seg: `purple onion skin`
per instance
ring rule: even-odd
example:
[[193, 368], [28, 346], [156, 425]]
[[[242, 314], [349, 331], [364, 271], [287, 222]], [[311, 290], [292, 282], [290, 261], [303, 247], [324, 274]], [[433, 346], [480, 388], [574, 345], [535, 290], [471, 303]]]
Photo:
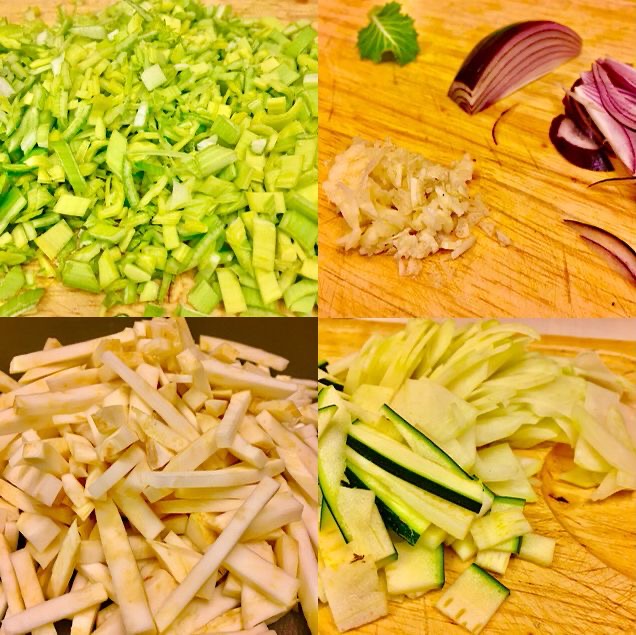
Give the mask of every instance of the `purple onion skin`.
[[554, 118], [550, 127], [549, 135], [552, 143], [559, 153], [570, 163], [580, 168], [600, 172], [609, 172], [613, 171], [613, 167], [605, 151], [600, 147], [596, 150], [584, 148], [571, 143], [566, 139], [558, 134], [562, 124], [566, 118], [565, 115], [559, 115]]
[[[562, 101], [565, 109], [565, 113], [568, 118], [572, 120], [579, 130], [588, 138], [600, 146], [605, 143], [605, 138], [589, 115], [584, 107], [577, 101], [570, 96], [567, 92]], [[570, 92], [583, 83], [579, 77], [570, 88]]]
[[[567, 29], [561, 25], [552, 21], [539, 20], [514, 23], [501, 28], [488, 35], [475, 45], [462, 64], [450, 87], [448, 95], [453, 99], [453, 85], [462, 84], [472, 92], [477, 85], [484, 71], [497, 56], [503, 45], [512, 38], [536, 27], [543, 26], [547, 28], [556, 26]], [[460, 107], [470, 114], [474, 112], [465, 104], [459, 103]], [[577, 34], [571, 31], [572, 35], [578, 38]], [[536, 35], [536, 31], [531, 34]]]

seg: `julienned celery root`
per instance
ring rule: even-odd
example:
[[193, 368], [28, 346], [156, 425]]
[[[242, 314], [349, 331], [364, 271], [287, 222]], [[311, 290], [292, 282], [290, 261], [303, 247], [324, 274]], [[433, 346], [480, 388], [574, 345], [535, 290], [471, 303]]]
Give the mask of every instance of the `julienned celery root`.
[[[204, 347], [197, 346], [183, 318], [141, 321], [113, 336], [15, 357], [11, 366], [23, 375], [18, 384], [6, 376], [0, 384], [0, 616], [6, 635], [53, 635], [55, 620], [72, 618], [74, 634], [113, 632], [143, 635], [210, 632], [231, 621], [235, 630], [252, 629], [259, 635], [270, 632], [266, 625], [300, 604], [313, 634], [317, 633], [316, 443], [317, 439], [316, 383], [279, 374], [274, 378], [266, 360], [284, 370], [287, 359], [227, 340], [208, 338]], [[46, 411], [47, 402], [60, 405]], [[37, 419], [17, 413], [37, 413]], [[226, 442], [217, 442], [218, 430]]]
[[[308, 22], [284, 24], [273, 18], [250, 19], [233, 16], [229, 6], [202, 5], [199, 1], [120, 0], [97, 14], [67, 15], [62, 11], [57, 23], [48, 26], [31, 13], [21, 25], [8, 25], [0, 53], [0, 304], [0, 315], [15, 315], [35, 308], [43, 292], [33, 287], [48, 278], [58, 278], [68, 287], [104, 295], [104, 310], [140, 302], [155, 303], [148, 310], [152, 314], [169, 298], [174, 279], [189, 271], [195, 281], [179, 288], [180, 314], [206, 315], [221, 307], [228, 313], [252, 314], [313, 313], [317, 291], [317, 36]], [[19, 268], [32, 262], [25, 279]]]

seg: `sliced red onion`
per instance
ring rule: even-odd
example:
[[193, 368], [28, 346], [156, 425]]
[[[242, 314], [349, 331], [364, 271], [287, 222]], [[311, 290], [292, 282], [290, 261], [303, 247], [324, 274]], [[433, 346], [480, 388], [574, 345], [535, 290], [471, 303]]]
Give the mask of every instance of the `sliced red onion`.
[[632, 283], [636, 284], [636, 251], [627, 243], [613, 234], [605, 230], [589, 224], [569, 219], [565, 219], [565, 223], [575, 228], [583, 239], [601, 248], [604, 255], [618, 262], [623, 273]]
[[552, 122], [549, 133], [552, 143], [562, 156], [575, 165], [584, 169], [609, 172], [613, 170], [613, 166], [602, 147], [579, 130], [572, 120], [560, 114]]
[[582, 104], [570, 95], [576, 87], [582, 84], [580, 77], [572, 86], [569, 92], [566, 93], [562, 101], [565, 109], [565, 115], [572, 120], [578, 129], [590, 139], [594, 141], [601, 147], [605, 142], [605, 138], [591, 118]]
[[449, 95], [462, 109], [471, 114], [481, 111], [493, 103], [549, 72], [564, 62], [578, 55], [581, 49], [581, 38], [568, 27], [551, 21], [529, 21], [510, 25], [496, 31], [480, 41], [472, 50], [462, 65], [449, 89]]
[[596, 89], [599, 95], [602, 104], [610, 116], [623, 125], [631, 129], [636, 130], [636, 101], [631, 99], [629, 93], [622, 94], [615, 88], [606, 72], [597, 64], [593, 64], [592, 73]]
[[623, 125], [611, 116], [604, 107], [597, 89], [584, 83], [574, 89], [573, 93], [575, 97], [586, 109], [592, 119], [609, 143], [617, 156], [626, 166], [632, 174], [636, 174], [636, 132]]
[[608, 59], [599, 60], [595, 63], [600, 65], [610, 78], [611, 81], [614, 86], [631, 94], [636, 96], [636, 69], [629, 65], [607, 58]]

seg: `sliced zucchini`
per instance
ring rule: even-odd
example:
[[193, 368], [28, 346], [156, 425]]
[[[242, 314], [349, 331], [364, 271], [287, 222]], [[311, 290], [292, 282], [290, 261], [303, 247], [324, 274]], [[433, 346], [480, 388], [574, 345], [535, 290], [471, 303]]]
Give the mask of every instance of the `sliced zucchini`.
[[348, 464], [346, 475], [350, 482], [358, 487], [365, 487], [372, 490], [376, 497], [376, 504], [386, 526], [411, 544], [415, 544], [421, 535], [431, 523], [414, 508], [405, 503], [391, 493], [390, 487], [377, 478], [377, 474], [373, 475], [353, 464]]
[[524, 499], [528, 502], [534, 502], [537, 500], [537, 496], [532, 486], [526, 477], [522, 476], [521, 478], [509, 481], [493, 482], [488, 483], [488, 485], [493, 492], [500, 496], [520, 498]]
[[471, 478], [469, 474], [454, 460], [427, 436], [408, 422], [389, 406], [389, 405], [385, 404], [381, 407], [382, 413], [388, 420], [392, 422], [413, 452], [450, 470], [460, 476]]
[[509, 595], [509, 589], [477, 565], [472, 563], [441, 596], [435, 606], [442, 613], [475, 635], [481, 632]]
[[336, 568], [325, 567], [321, 573], [321, 577], [325, 594], [337, 628], [341, 632], [361, 626], [388, 614], [388, 606], [386, 593], [382, 588], [377, 569], [374, 563], [363, 559], [344, 564]]
[[323, 370], [319, 368], [318, 371], [318, 382], [326, 386], [331, 386], [337, 390], [342, 392], [344, 389], [344, 384], [337, 378]]
[[385, 470], [403, 480], [459, 506], [477, 513], [481, 510], [484, 498], [483, 487], [480, 483], [465, 476], [460, 476], [452, 471], [416, 454], [401, 444], [365, 425], [357, 425], [350, 428], [346, 444], [358, 453]]
[[318, 476], [319, 484], [325, 503], [328, 507], [346, 542], [352, 539], [352, 533], [346, 524], [346, 520], [338, 508], [338, 496], [345, 468], [346, 440], [348, 429], [350, 425], [350, 417], [345, 408], [338, 408], [331, 418], [328, 426], [322, 430], [319, 440], [318, 467]]
[[474, 513], [427, 492], [387, 472], [351, 449], [346, 449], [347, 465], [365, 485], [374, 491], [377, 498], [390, 508], [409, 526], [421, 533], [432, 523], [456, 538], [463, 539], [467, 534], [472, 522], [476, 517]]
[[325, 371], [326, 371], [329, 362], [327, 361], [329, 360], [319, 360], [318, 365], [318, 369]]
[[327, 429], [331, 421], [337, 410], [337, 406], [334, 404], [327, 406], [318, 409], [318, 422], [319, 436], [321, 436], [322, 432]]
[[525, 476], [519, 460], [510, 447], [509, 443], [500, 443], [478, 450], [475, 464], [475, 474], [481, 479], [486, 482], [494, 482], [514, 480]]
[[505, 552], [513, 554], [518, 554], [519, 552], [522, 537], [520, 536], [510, 538], [510, 539], [497, 544], [490, 548], [492, 550], [500, 552]]
[[445, 578], [444, 571], [444, 549], [443, 544], [434, 549], [429, 549], [418, 543], [414, 546], [400, 540], [396, 545], [398, 556], [397, 560], [387, 565], [385, 570], [388, 593], [393, 595], [423, 593], [443, 587]]
[[455, 540], [451, 545], [451, 547], [462, 561], [465, 561], [471, 558], [476, 554], [477, 550], [473, 537], [469, 535], [463, 540]]
[[449, 536], [444, 530], [434, 525], [430, 525], [420, 538], [419, 544], [421, 543], [425, 548], [433, 549], [443, 544]]
[[510, 560], [511, 554], [510, 552], [497, 551], [492, 549], [484, 550], [478, 552], [474, 563], [485, 569], [503, 575], [507, 568]]
[[496, 512], [492, 512], [476, 520], [471, 527], [471, 533], [479, 550], [489, 549], [498, 544], [515, 537], [527, 534], [531, 532], [531, 526], [525, 518], [521, 509], [516, 508], [504, 511]]
[[510, 509], [523, 509], [526, 503], [525, 499], [516, 497], [506, 496], [501, 496], [495, 495], [491, 509], [492, 512], [506, 511]]
[[528, 533], [522, 537], [519, 552], [520, 558], [542, 566], [550, 566], [553, 560], [556, 543], [555, 539], [533, 533]]

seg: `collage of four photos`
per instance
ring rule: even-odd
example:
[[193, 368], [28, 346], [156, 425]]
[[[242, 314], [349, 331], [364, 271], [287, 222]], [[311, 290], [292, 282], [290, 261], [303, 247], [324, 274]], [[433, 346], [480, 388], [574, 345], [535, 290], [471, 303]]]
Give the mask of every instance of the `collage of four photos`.
[[258, 0], [0, 0], [0, 581], [0, 635], [462, 635], [623, 635], [636, 629], [636, 2], [578, 0]]

